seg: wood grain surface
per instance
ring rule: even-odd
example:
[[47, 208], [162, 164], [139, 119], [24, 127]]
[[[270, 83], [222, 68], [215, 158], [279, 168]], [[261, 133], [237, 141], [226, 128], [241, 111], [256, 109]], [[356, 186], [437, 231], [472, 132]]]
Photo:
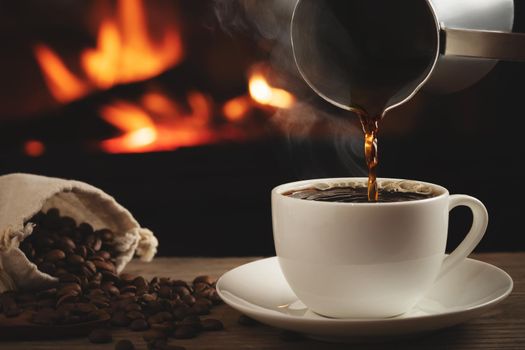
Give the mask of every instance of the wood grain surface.
[[[513, 293], [494, 309], [483, 316], [462, 325], [423, 336], [403, 340], [362, 344], [337, 344], [320, 342], [305, 338], [291, 339], [281, 330], [263, 325], [248, 327], [237, 324], [240, 313], [223, 304], [213, 309], [212, 313], [209, 317], [220, 319], [225, 323], [225, 331], [202, 333], [198, 338], [186, 340], [170, 340], [170, 344], [182, 345], [188, 349], [292, 349], [324, 349], [328, 350], [345, 349], [466, 349], [478, 350], [489, 349], [525, 349], [525, 253], [492, 253], [488, 254], [474, 254], [473, 258], [491, 263], [503, 269], [511, 275], [515, 283]], [[259, 258], [157, 258], [151, 263], [144, 263], [137, 261], [130, 263], [126, 271], [148, 277], [157, 276], [167, 276], [179, 279], [192, 280], [196, 275], [206, 274], [217, 277], [232, 268]], [[15, 342], [0, 342], [0, 349], [43, 349], [66, 349], [70, 350], [81, 349], [113, 349], [116, 341], [120, 339], [131, 339], [135, 344], [137, 349], [147, 349], [140, 333], [121, 330], [113, 332], [115, 341], [111, 344], [98, 345], [90, 344], [86, 338], [80, 338], [57, 341], [45, 341], [31, 342], [22, 340]]]

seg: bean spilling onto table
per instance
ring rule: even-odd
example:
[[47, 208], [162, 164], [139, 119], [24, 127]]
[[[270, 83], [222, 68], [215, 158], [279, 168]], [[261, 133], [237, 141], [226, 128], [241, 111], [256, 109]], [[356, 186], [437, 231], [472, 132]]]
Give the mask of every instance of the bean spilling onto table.
[[[150, 349], [175, 349], [180, 347], [166, 344], [168, 338], [195, 338], [201, 331], [215, 331], [224, 329], [222, 322], [214, 319], [200, 319], [209, 314], [212, 307], [222, 301], [215, 290], [215, 282], [208, 276], [197, 276], [191, 284], [181, 280], [155, 277], [149, 281], [141, 276], [135, 276], [125, 273], [117, 275], [115, 265], [117, 253], [113, 244], [114, 233], [106, 229], [96, 231], [87, 223], [77, 224], [72, 218], [60, 215], [58, 209], [51, 209], [46, 213], [40, 212], [28, 221], [35, 224], [33, 233], [22, 242], [20, 248], [30, 261], [34, 262], [41, 271], [58, 278], [58, 283], [50, 288], [37, 291], [11, 291], [0, 294], [0, 312], [9, 318], [18, 316], [23, 312], [29, 312], [31, 323], [45, 325], [68, 325], [96, 321], [108, 320], [108, 324], [113, 327], [127, 327], [132, 331], [146, 331], [144, 337]], [[105, 343], [113, 341], [109, 330], [99, 329], [90, 333], [89, 340], [94, 343]], [[131, 349], [134, 345], [127, 342], [118, 342], [115, 347]]]

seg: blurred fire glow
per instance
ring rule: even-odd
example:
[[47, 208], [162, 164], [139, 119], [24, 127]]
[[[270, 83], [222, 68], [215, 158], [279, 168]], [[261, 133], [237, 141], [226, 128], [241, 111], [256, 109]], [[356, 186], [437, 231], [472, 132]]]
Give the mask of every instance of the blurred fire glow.
[[249, 91], [252, 98], [260, 104], [271, 106], [277, 108], [291, 108], [295, 102], [295, 97], [287, 91], [282, 89], [272, 87], [261, 73], [254, 73], [249, 80]]
[[229, 121], [236, 122], [242, 120], [248, 114], [252, 107], [250, 100], [247, 96], [240, 96], [227, 101], [223, 106], [222, 111], [224, 115]]
[[[269, 116], [275, 108], [290, 108], [295, 102], [294, 96], [285, 90], [271, 86], [266, 76], [270, 69], [261, 64], [257, 64], [248, 78], [248, 93], [231, 99], [217, 107], [210, 96], [198, 91], [190, 91], [174, 100], [168, 90], [154, 89], [147, 86], [141, 96], [133, 101], [115, 100], [99, 108], [100, 116], [117, 130], [117, 136], [99, 142], [100, 149], [109, 153], [133, 153], [175, 150], [180, 147], [188, 147], [227, 141], [241, 141], [262, 135], [264, 130], [257, 122], [258, 118], [246, 118], [255, 113]], [[116, 85], [151, 79], [181, 62], [184, 54], [181, 37], [177, 27], [171, 23], [160, 28], [162, 33], [156, 41], [149, 32], [159, 32], [158, 28], [148, 27], [144, 5], [153, 6], [154, 2], [146, 2], [142, 0], [117, 0], [115, 16], [104, 18], [97, 30], [96, 47], [81, 50], [79, 65], [83, 74], [74, 73], [57, 53], [43, 43], [35, 46], [34, 52], [51, 95], [59, 102], [64, 104], [80, 99], [97, 90], [106, 90]], [[26, 154], [37, 157], [44, 152], [44, 145], [38, 141], [28, 141], [25, 145]], [[151, 24], [158, 26], [158, 22], [152, 19]]]
[[68, 69], [58, 55], [48, 47], [42, 44], [40, 44], [35, 47], [35, 54], [38, 62], [44, 73], [44, 77], [47, 85], [51, 93], [57, 101], [63, 102], [67, 102], [78, 99], [88, 94], [90, 89], [86, 83], [79, 79], [72, 73]]
[[24, 153], [29, 156], [32, 157], [37, 157], [42, 156], [45, 152], [45, 147], [43, 143], [41, 141], [37, 140], [29, 140], [25, 142], [24, 147]]
[[87, 79], [81, 79], [71, 72], [59, 56], [50, 48], [43, 44], [38, 44], [35, 48], [35, 55], [43, 73], [50, 92], [57, 101], [65, 103], [81, 98], [95, 89], [106, 89], [121, 83], [127, 83], [144, 80], [158, 75], [181, 61], [183, 54], [181, 39], [179, 33], [173, 25], [164, 27], [162, 40], [158, 43], [149, 36], [142, 0], [118, 0], [116, 18], [107, 18], [103, 20], [99, 28], [96, 48], [85, 49], [81, 54], [81, 65]]
[[121, 131], [121, 135], [101, 142], [102, 149], [109, 153], [131, 153], [173, 150], [185, 146], [195, 146], [216, 142], [219, 138], [228, 139], [229, 134], [214, 132], [210, 125], [212, 109], [212, 103], [204, 94], [193, 91], [187, 94], [188, 111], [178, 111], [173, 103], [165, 96], [157, 92], [150, 92], [143, 97], [140, 103], [134, 103], [118, 101], [101, 109], [103, 119]]

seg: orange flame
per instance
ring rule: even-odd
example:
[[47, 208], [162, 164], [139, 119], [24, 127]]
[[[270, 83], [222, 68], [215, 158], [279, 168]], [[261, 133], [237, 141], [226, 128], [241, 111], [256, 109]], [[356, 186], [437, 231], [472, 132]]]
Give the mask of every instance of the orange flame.
[[262, 73], [254, 73], [249, 80], [249, 89], [250, 95], [257, 103], [278, 108], [291, 108], [295, 102], [295, 98], [292, 94], [285, 90], [273, 87], [270, 85]]
[[72, 73], [68, 69], [58, 55], [45, 45], [41, 44], [35, 47], [35, 56], [44, 74], [46, 83], [51, 93], [57, 101], [65, 103], [85, 96], [90, 90], [87, 84], [78, 78]]
[[[162, 94], [155, 92], [150, 92], [142, 98], [141, 104], [136, 104], [119, 101], [101, 109], [101, 114], [104, 120], [121, 130], [123, 134], [114, 138], [101, 142], [102, 149], [110, 153], [129, 153], [174, 150], [180, 147], [206, 144], [215, 141], [217, 137], [210, 125], [212, 109], [211, 101], [203, 94], [198, 92], [189, 92], [187, 98], [190, 112], [181, 114], [175, 104]], [[168, 115], [169, 110], [176, 114]]]
[[156, 76], [181, 61], [183, 55], [182, 42], [179, 33], [174, 26], [166, 26], [161, 41], [157, 43], [149, 36], [142, 0], [118, 0], [117, 13], [116, 18], [108, 18], [103, 20], [98, 32], [96, 48], [84, 50], [81, 54], [81, 64], [87, 79], [83, 80], [75, 76], [67, 67], [60, 57], [48, 47], [44, 45], [36, 45], [35, 54], [51, 93], [57, 101], [65, 103], [83, 97], [95, 88], [106, 89], [120, 83], [128, 83], [142, 80]]

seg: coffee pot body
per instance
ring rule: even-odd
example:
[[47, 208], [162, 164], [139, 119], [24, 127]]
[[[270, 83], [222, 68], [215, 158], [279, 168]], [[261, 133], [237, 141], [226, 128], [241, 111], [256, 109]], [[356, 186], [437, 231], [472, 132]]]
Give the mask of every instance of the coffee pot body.
[[[420, 0], [426, 2], [428, 17], [427, 25], [434, 31], [437, 38], [433, 38], [433, 59], [429, 61], [428, 68], [413, 84], [408, 85], [390, 100], [384, 112], [405, 102], [415, 95], [420, 88], [441, 93], [449, 93], [461, 90], [476, 83], [492, 70], [499, 60], [511, 60], [520, 61], [525, 60], [525, 34], [511, 33], [514, 21], [514, 0]], [[339, 30], [336, 22], [326, 18], [327, 9], [334, 0], [297, 0], [291, 22], [291, 38], [294, 57], [298, 70], [311, 88], [328, 101], [341, 108], [352, 110], [349, 105], [347, 93], [351, 88], [344, 74], [340, 74], [337, 69], [351, 61], [343, 55], [338, 56], [328, 55], [324, 51], [330, 46], [323, 44], [327, 36]], [[405, 1], [395, 2], [401, 6], [407, 6]], [[399, 17], [396, 23], [401, 23], [407, 18]], [[381, 28], [386, 32], [392, 28]], [[379, 7], [382, 1], [377, 1]]]

